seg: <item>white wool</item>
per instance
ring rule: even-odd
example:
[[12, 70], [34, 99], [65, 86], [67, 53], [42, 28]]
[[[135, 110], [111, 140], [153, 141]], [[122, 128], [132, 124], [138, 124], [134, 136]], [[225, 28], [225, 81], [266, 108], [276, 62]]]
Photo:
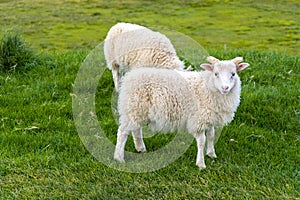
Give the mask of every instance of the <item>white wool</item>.
[[241, 62], [241, 58], [228, 61], [220, 61], [212, 56], [207, 59], [214, 64], [204, 64], [200, 66], [207, 71], [199, 72], [187, 72], [167, 69], [145, 68], [141, 68], [133, 69], [124, 76], [119, 94], [118, 109], [120, 117], [119, 122], [118, 136], [115, 154], [115, 160], [124, 161], [124, 149], [128, 133], [129, 134], [132, 130], [137, 151], [145, 151], [146, 149], [142, 139], [141, 127], [148, 123], [152, 129], [158, 131], [180, 131], [185, 130], [191, 134], [196, 138], [198, 149], [196, 164], [201, 168], [205, 168], [204, 157], [203, 153], [206, 139], [205, 132], [207, 136], [207, 155], [214, 158], [216, 157], [213, 143], [214, 137], [214, 127], [226, 125], [233, 120], [234, 114], [238, 107], [240, 102], [241, 84], [240, 79], [236, 73], [250, 65], [247, 63], [238, 64], [233, 61]]
[[240, 81], [238, 78], [236, 85], [228, 95], [222, 95], [219, 91], [211, 91], [208, 80], [211, 72], [182, 72], [174, 70], [143, 68], [132, 70], [132, 71], [125, 76], [120, 91], [118, 108], [120, 116], [120, 126], [125, 130], [134, 130], [140, 127], [144, 124], [150, 122], [152, 130], [161, 131], [173, 131], [187, 129], [189, 133], [194, 134], [211, 126], [218, 126], [225, 125], [231, 121], [238, 106], [240, 101]]
[[145, 27], [139, 25], [127, 23], [116, 23], [109, 31], [105, 40], [104, 45], [104, 51], [107, 67], [112, 70], [115, 86], [115, 87], [118, 92], [119, 82], [121, 78], [125, 73], [133, 68], [149, 66], [153, 67], [162, 68], [183, 70], [184, 66], [184, 62], [180, 61], [173, 46], [168, 38], [164, 35], [158, 32], [155, 32]]
[[149, 122], [152, 129], [158, 131], [164, 130], [167, 131], [174, 131], [178, 129], [183, 129], [186, 123], [187, 117], [185, 114], [193, 105], [189, 103], [191, 100], [189, 88], [184, 79], [179, 73], [173, 70], [144, 68], [140, 68], [133, 70], [126, 75], [125, 76], [121, 86], [118, 108], [120, 116], [120, 123], [123, 129], [128, 130], [134, 130], [138, 128], [143, 124]]

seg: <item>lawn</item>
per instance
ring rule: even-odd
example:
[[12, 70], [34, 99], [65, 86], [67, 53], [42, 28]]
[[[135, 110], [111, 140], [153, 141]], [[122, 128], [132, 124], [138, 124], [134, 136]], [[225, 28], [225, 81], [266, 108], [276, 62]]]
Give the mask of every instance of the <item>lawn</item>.
[[[20, 31], [26, 40], [35, 49], [40, 61], [23, 70], [14, 72], [0, 72], [0, 199], [6, 199], [300, 199], [300, 151], [299, 100], [300, 77], [299, 34], [299, 11], [300, 5], [298, 1], [251, 1], [137, 1], [133, 0], [123, 1], [6, 1], [0, 1], [0, 23], [3, 31], [11, 30]], [[95, 46], [103, 40], [109, 28], [119, 21], [127, 21], [181, 32], [191, 37], [205, 48], [209, 54], [224, 59], [242, 55], [251, 66], [239, 74], [243, 83], [241, 102], [233, 122], [224, 128], [216, 146], [217, 159], [206, 158], [207, 169], [200, 170], [195, 166], [196, 148], [195, 141], [178, 160], [162, 169], [147, 173], [128, 173], [111, 168], [95, 159], [85, 147], [78, 134], [73, 116], [74, 85], [78, 71], [83, 62]], [[113, 90], [113, 83], [110, 70], [104, 70], [96, 90], [95, 115], [103, 131], [111, 142], [115, 143], [117, 127], [111, 108], [111, 98]], [[144, 139], [150, 153], [172, 139], [172, 134], [167, 134]], [[133, 151], [134, 147], [131, 137], [126, 145], [127, 151]]]

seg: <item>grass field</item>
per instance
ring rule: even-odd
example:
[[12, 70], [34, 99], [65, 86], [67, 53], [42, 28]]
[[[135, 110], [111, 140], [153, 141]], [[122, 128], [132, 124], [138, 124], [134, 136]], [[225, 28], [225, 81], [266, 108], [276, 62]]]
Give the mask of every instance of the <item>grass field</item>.
[[[279, 4], [275, 1], [249, 1], [242, 3], [235, 1], [158, 1], [107, 1], [99, 3], [95, 1], [0, 1], [1, 27], [5, 30], [22, 30], [25, 39], [36, 49], [41, 61], [25, 71], [5, 73], [0, 72], [0, 199], [7, 199], [300, 199], [300, 161], [299, 90], [300, 86], [299, 25], [299, 1], [283, 1]], [[232, 123], [223, 128], [222, 134], [216, 145], [217, 160], [206, 159], [207, 169], [201, 171], [195, 166], [196, 146], [194, 142], [182, 157], [167, 167], [150, 173], [127, 173], [110, 168], [98, 161], [86, 150], [79, 137], [73, 120], [72, 103], [73, 84], [81, 64], [90, 51], [104, 38], [107, 31], [116, 21], [129, 21], [149, 26], [159, 26], [182, 32], [192, 37], [208, 50], [210, 54], [223, 59], [227, 59], [240, 55], [252, 66], [239, 74], [243, 83], [241, 104]], [[103, 75], [98, 87], [96, 97], [97, 102], [96, 107], [99, 123], [110, 140], [114, 142], [117, 126], [112, 115], [110, 98], [113, 88], [111, 73], [107, 70]], [[149, 151], [156, 150], [154, 144], [161, 145], [162, 139], [167, 140], [169, 135], [145, 139]], [[127, 150], [133, 150], [133, 143], [130, 138], [127, 145]]]
[[206, 48], [224, 49], [225, 45], [228, 50], [240, 48], [247, 49], [260, 49], [276, 51], [285, 51], [289, 53], [298, 54], [300, 47], [299, 43], [300, 37], [299, 0], [284, 0], [279, 2], [275, 0], [257, 1], [250, 1], [194, 0], [188, 1], [172, 0], [159, 1], [161, 0], [128, 0], [124, 1], [68, 0], [64, 1], [56, 0], [49, 1], [31, 0], [22, 0], [14, 1], [0, 0], [1, 29], [10, 30], [20, 30], [34, 47], [48, 51], [60, 51], [72, 49], [92, 48], [105, 38], [107, 32], [111, 26], [120, 21], [126, 21], [141, 24], [146, 26], [161, 27], [184, 33], [193, 38]]

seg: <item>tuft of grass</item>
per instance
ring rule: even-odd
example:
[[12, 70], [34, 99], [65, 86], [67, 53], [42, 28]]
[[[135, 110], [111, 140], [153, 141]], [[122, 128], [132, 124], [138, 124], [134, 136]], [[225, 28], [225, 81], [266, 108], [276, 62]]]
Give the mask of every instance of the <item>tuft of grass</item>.
[[29, 45], [25, 43], [20, 35], [21, 34], [15, 33], [8, 32], [4, 33], [0, 41], [0, 70], [4, 72], [18, 71], [30, 68], [31, 67], [36, 64], [37, 58], [33, 50]]

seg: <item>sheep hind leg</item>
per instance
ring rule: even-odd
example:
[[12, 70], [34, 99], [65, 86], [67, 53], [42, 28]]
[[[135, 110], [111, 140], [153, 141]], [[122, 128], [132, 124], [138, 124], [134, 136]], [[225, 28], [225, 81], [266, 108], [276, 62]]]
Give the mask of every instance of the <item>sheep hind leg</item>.
[[206, 155], [207, 155], [211, 158], [217, 158], [215, 151], [214, 145], [214, 141], [215, 133], [214, 127], [210, 127], [212, 128], [208, 129], [207, 134], [207, 150]]
[[142, 133], [142, 128], [139, 128], [139, 129], [132, 131], [132, 133], [134, 141], [135, 147], [138, 152], [145, 152], [146, 150], [146, 148], [143, 140]]
[[197, 143], [198, 153], [197, 151], [196, 165], [201, 169], [207, 168], [206, 167], [204, 159], [204, 150], [206, 137], [205, 135], [205, 131], [200, 132], [202, 133], [196, 135], [195, 138]]
[[118, 93], [119, 91], [119, 83], [121, 79], [119, 72], [119, 66], [116, 64], [112, 64], [112, 69], [111, 67], [112, 71], [112, 74], [115, 87], [115, 89]]
[[120, 162], [125, 162], [124, 157], [125, 145], [127, 140], [128, 134], [129, 136], [129, 131], [125, 131], [119, 128], [118, 131], [117, 137], [117, 141], [114, 154], [114, 159]]

